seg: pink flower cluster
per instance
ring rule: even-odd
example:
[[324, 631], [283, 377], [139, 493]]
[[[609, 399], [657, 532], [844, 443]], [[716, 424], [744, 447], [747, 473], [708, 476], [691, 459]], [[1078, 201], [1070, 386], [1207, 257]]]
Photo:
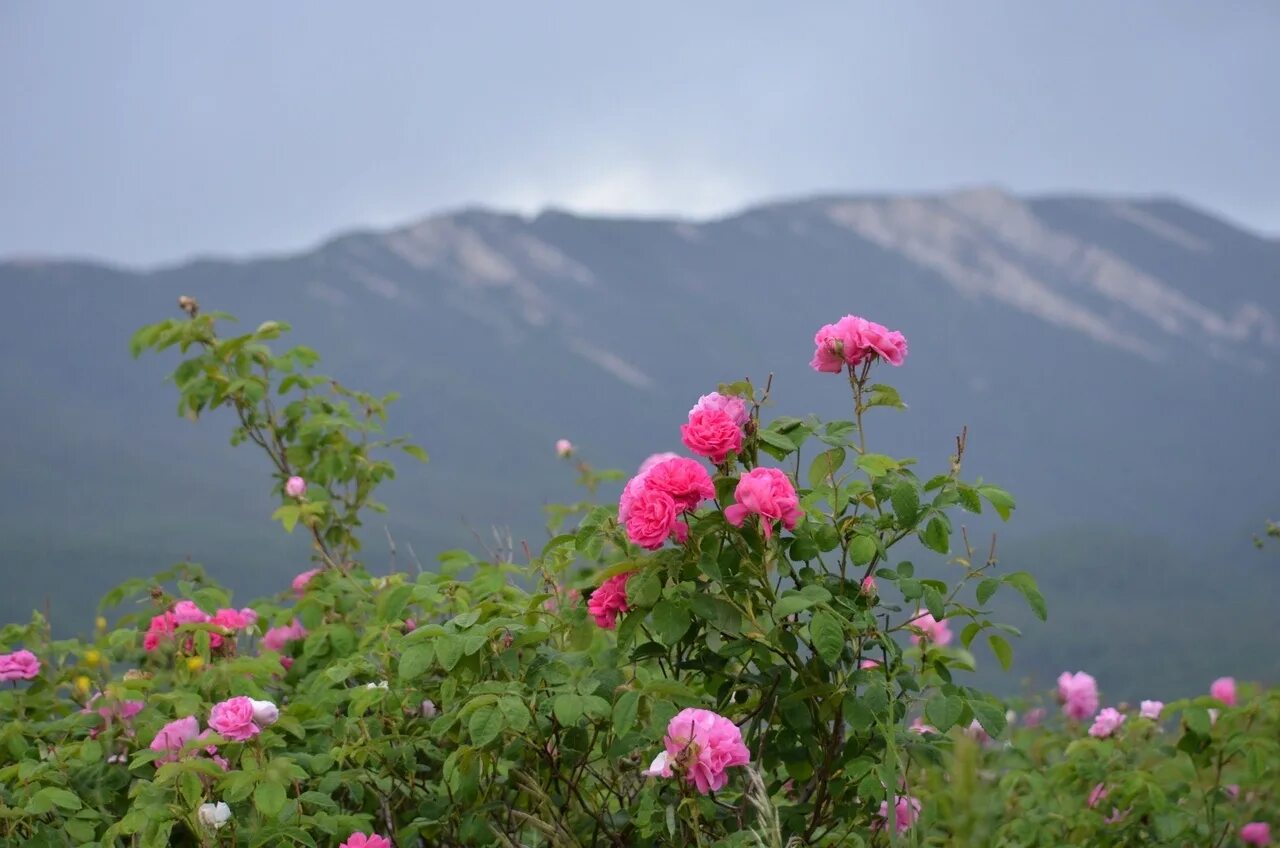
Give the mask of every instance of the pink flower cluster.
[[89, 734], [91, 738], [96, 738], [102, 732], [109, 728], [113, 721], [119, 721], [123, 724], [127, 735], [132, 735], [131, 721], [145, 706], [145, 702], [133, 700], [112, 703], [105, 706], [92, 707], [102, 697], [100, 693], [96, 693], [81, 711], [85, 713], [95, 713], [103, 719], [103, 726], [90, 729]]
[[633, 543], [650, 550], [656, 550], [669, 538], [674, 537], [680, 543], [687, 537], [688, 527], [680, 518], [682, 513], [693, 510], [703, 501], [714, 497], [714, 487], [707, 471], [696, 460], [672, 455], [656, 455], [648, 460], [625, 486], [619, 501], [618, 519]]
[[713, 392], [700, 398], [696, 405], [690, 410], [687, 424], [681, 426], [682, 442], [693, 452], [708, 459], [717, 464], [723, 463], [729, 454], [740, 451], [743, 443], [743, 426], [749, 419], [750, 413], [743, 399]]
[[391, 844], [389, 840], [377, 834], [372, 834], [356, 833], [349, 836], [347, 840], [339, 845], [338, 848], [391, 848]]
[[[894, 815], [896, 822], [896, 832], [900, 834], [910, 829], [918, 820], [922, 806], [921, 802], [915, 797], [907, 795], [896, 795]], [[879, 830], [887, 827], [889, 820], [889, 809], [888, 800], [881, 803], [874, 830]]]
[[[211, 734], [208, 730], [201, 732], [198, 720], [193, 715], [169, 722], [163, 726], [149, 745], [151, 750], [163, 753], [154, 761], [157, 766], [178, 761], [186, 748], [190, 743], [206, 739]], [[225, 771], [229, 768], [228, 760], [219, 756], [216, 745], [210, 744], [203, 747], [204, 752]]]
[[[193, 715], [172, 721], [162, 727], [150, 744], [150, 749], [164, 754], [154, 761], [159, 765], [176, 761], [190, 743], [205, 740], [213, 732], [229, 740], [244, 741], [260, 733], [262, 728], [274, 723], [279, 718], [279, 711], [274, 703], [264, 700], [254, 700], [242, 695], [216, 704], [211, 711], [208, 730], [201, 732], [199, 722]], [[215, 744], [204, 745], [204, 751], [224, 769], [228, 768], [228, 762], [219, 755]]]
[[40, 661], [34, 654], [27, 650], [20, 650], [11, 653], [0, 655], [0, 682], [4, 682], [33, 679], [39, 674], [41, 667]]
[[895, 366], [901, 366], [907, 353], [907, 342], [903, 334], [857, 316], [846, 315], [834, 324], [824, 325], [816, 334], [814, 340], [816, 349], [810, 366], [819, 372], [840, 373], [846, 365], [853, 367], [877, 356]]
[[1083, 720], [1090, 717], [1097, 711], [1099, 704], [1098, 690], [1096, 680], [1090, 675], [1082, 671], [1074, 673], [1064, 672], [1058, 677], [1058, 697], [1063, 706], [1063, 713], [1073, 720]]
[[679, 769], [687, 781], [695, 786], [703, 794], [722, 789], [728, 782], [726, 768], [750, 763], [750, 753], [743, 742], [740, 729], [730, 720], [711, 711], [687, 707], [670, 720], [664, 742], [665, 748], [644, 773], [649, 776], [672, 777], [674, 769]]
[[796, 491], [788, 476], [782, 471], [772, 468], [755, 468], [742, 475], [735, 489], [735, 503], [724, 510], [726, 521], [736, 526], [741, 526], [748, 515], [759, 515], [762, 534], [766, 540], [772, 537], [774, 522], [780, 521], [786, 529], [791, 530], [803, 514]]
[[1099, 738], [1107, 738], [1114, 734], [1125, 721], [1126, 716], [1114, 708], [1108, 707], [1099, 712], [1089, 730], [1089, 735]]
[[1271, 844], [1271, 834], [1269, 824], [1262, 822], [1250, 822], [1242, 827], [1240, 833], [1241, 841], [1248, 845], [1266, 846]]
[[637, 572], [632, 571], [614, 576], [604, 581], [601, 586], [594, 590], [589, 598], [587, 606], [589, 614], [593, 616], [598, 626], [604, 629], [614, 629], [618, 615], [630, 609], [627, 599], [626, 590], [627, 581]]
[[948, 623], [944, 620], [938, 621], [931, 613], [924, 613], [911, 621], [908, 625], [914, 632], [910, 639], [911, 643], [919, 645], [923, 642], [931, 643], [940, 647], [944, 647], [952, 641], [953, 635], [950, 630]]
[[263, 648], [279, 653], [283, 652], [287, 645], [291, 642], [306, 638], [307, 632], [299, 620], [295, 618], [289, 625], [270, 628], [263, 636], [261, 642]]
[[[143, 642], [144, 649], [149, 652], [154, 651], [172, 635], [180, 626], [188, 624], [212, 624], [217, 626], [221, 632], [209, 632], [210, 648], [217, 649], [221, 647], [226, 636], [232, 636], [239, 631], [252, 629], [257, 623], [257, 614], [251, 607], [238, 610], [227, 608], [219, 609], [212, 616], [206, 613], [190, 600], [181, 600], [176, 603], [172, 609], [152, 618]], [[192, 650], [193, 641], [190, 637], [184, 642], [183, 650]]]

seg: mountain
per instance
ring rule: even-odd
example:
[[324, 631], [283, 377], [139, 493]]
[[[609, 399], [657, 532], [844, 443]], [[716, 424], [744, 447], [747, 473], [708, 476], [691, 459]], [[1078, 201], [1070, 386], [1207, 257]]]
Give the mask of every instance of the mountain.
[[[228, 447], [226, 419], [192, 424], [173, 415], [172, 358], [129, 359], [126, 342], [135, 327], [173, 314], [182, 293], [254, 324], [282, 319], [323, 355], [322, 370], [363, 389], [401, 392], [389, 430], [414, 437], [433, 454], [428, 466], [407, 465], [386, 492], [388, 533], [425, 562], [442, 549], [488, 545], [544, 537], [540, 505], [575, 497], [569, 469], [552, 455], [555, 438], [570, 437], [593, 464], [631, 469], [650, 452], [679, 448], [678, 426], [692, 402], [719, 382], [771, 374], [779, 414], [847, 415], [849, 401], [843, 381], [808, 369], [815, 329], [851, 311], [904, 331], [912, 347], [905, 367], [884, 376], [900, 388], [911, 410], [872, 416], [867, 431], [877, 451], [918, 456], [925, 471], [942, 468], [962, 425], [969, 428], [968, 472], [1002, 484], [1019, 498], [1014, 521], [1000, 528], [1001, 567], [1035, 572], [1051, 603], [1049, 624], [1028, 623], [1017, 668], [1043, 682], [1063, 667], [1090, 667], [1114, 693], [1174, 696], [1224, 673], [1276, 681], [1280, 676], [1270, 605], [1280, 589], [1280, 558], [1253, 549], [1250, 537], [1280, 510], [1280, 454], [1275, 448], [1280, 397], [1280, 245], [1174, 200], [1015, 195], [988, 188], [929, 196], [828, 196], [773, 203], [711, 221], [592, 218], [552, 210], [531, 218], [479, 209], [435, 216], [393, 230], [351, 232], [301, 254], [250, 259], [207, 259], [147, 271], [73, 261], [0, 261], [0, 390], [8, 401], [0, 470], [0, 560], [9, 590], [0, 595], [0, 616], [9, 620], [49, 601], [56, 628], [83, 629], [94, 598], [111, 585], [190, 556], [245, 595], [275, 591], [306, 564], [306, 543], [275, 528], [264, 465], [246, 448]], [[367, 553], [379, 565], [389, 554], [376, 519]], [[984, 516], [969, 523], [974, 534], [994, 530]]]

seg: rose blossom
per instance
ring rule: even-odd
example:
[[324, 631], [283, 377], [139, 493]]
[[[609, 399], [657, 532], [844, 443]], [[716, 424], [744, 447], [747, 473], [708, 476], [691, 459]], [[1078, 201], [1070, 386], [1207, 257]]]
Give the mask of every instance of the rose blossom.
[[177, 761], [179, 753], [187, 743], [196, 739], [199, 732], [199, 721], [193, 716], [189, 716], [169, 722], [163, 726], [148, 746], [152, 751], [166, 752], [164, 756], [158, 758], [154, 761], [158, 765]]
[[210, 621], [210, 616], [202, 610], [193, 602], [189, 600], [181, 600], [176, 603], [172, 610], [174, 620], [179, 625], [198, 623], [206, 623]]
[[944, 647], [950, 643], [953, 637], [946, 620], [938, 621], [931, 613], [927, 612], [908, 622], [908, 626], [914, 631], [910, 638], [911, 643], [918, 645], [924, 642], [933, 643], [940, 647]]
[[865, 596], [872, 597], [876, 596], [878, 592], [878, 587], [874, 576], [869, 574], [861, 581], [860, 588], [860, 593]]
[[257, 619], [256, 611], [247, 608], [240, 610], [225, 608], [216, 611], [209, 622], [232, 632], [251, 629], [256, 623]]
[[314, 568], [300, 573], [291, 581], [291, 588], [296, 596], [301, 597], [305, 594], [306, 588], [309, 583], [321, 570], [320, 568]]
[[[920, 801], [912, 796], [895, 795], [895, 806], [896, 831], [900, 834], [910, 829], [918, 819], [922, 805]], [[878, 830], [887, 826], [889, 819], [889, 812], [888, 801], [881, 802], [878, 819], [873, 829]]]
[[262, 636], [262, 645], [265, 649], [279, 653], [283, 651], [290, 642], [305, 638], [307, 634], [300, 622], [295, 618], [290, 625], [271, 628]]
[[307, 489], [307, 484], [303, 478], [295, 475], [288, 478], [284, 488], [286, 495], [292, 498], [301, 498], [305, 493]]
[[1235, 706], [1237, 703], [1236, 681], [1231, 677], [1221, 677], [1214, 681], [1210, 688], [1210, 695], [1223, 703], [1227, 706]]
[[1242, 827], [1240, 833], [1241, 841], [1249, 845], [1266, 846], [1271, 844], [1271, 836], [1269, 824], [1262, 822], [1250, 822]]
[[643, 485], [648, 488], [663, 492], [671, 496], [680, 511], [688, 511], [696, 508], [701, 502], [715, 497], [715, 490], [710, 476], [702, 465], [693, 459], [677, 456], [659, 462], [650, 467], [644, 475]]
[[1124, 723], [1126, 716], [1115, 709], [1109, 707], [1104, 709], [1098, 714], [1089, 730], [1089, 735], [1099, 738], [1105, 738], [1111, 736]]
[[688, 782], [693, 783], [702, 795], [722, 789], [728, 781], [727, 768], [750, 763], [750, 754], [742, 740], [741, 731], [732, 721], [711, 711], [687, 707], [670, 720], [664, 742], [666, 759], [657, 758], [648, 770], [669, 777], [673, 766], [680, 769]]
[[617, 575], [606, 580], [591, 593], [587, 606], [588, 611], [595, 619], [598, 626], [604, 629], [614, 629], [618, 615], [630, 609], [626, 594], [627, 581], [637, 572], [632, 571]]
[[1140, 706], [1140, 717], [1158, 721], [1164, 708], [1164, 703], [1157, 700], [1142, 700]]
[[716, 464], [723, 463], [728, 455], [741, 449], [743, 441], [742, 428], [725, 409], [708, 407], [696, 408], [690, 413], [687, 424], [681, 426], [681, 440], [695, 454], [706, 457]]
[[936, 728], [924, 722], [922, 717], [917, 716], [909, 726], [910, 730], [922, 735], [929, 734], [939, 734]]
[[798, 497], [789, 477], [782, 471], [772, 468], [755, 468], [742, 475], [735, 489], [734, 496], [736, 502], [725, 509], [724, 513], [727, 521], [735, 526], [741, 526], [748, 515], [753, 514], [760, 516], [761, 531], [766, 540], [771, 539], [774, 521], [780, 521], [787, 530], [793, 529], [803, 512], [799, 507]]
[[35, 678], [40, 672], [41, 664], [38, 658], [31, 652], [27, 650], [20, 650], [8, 654], [0, 655], [0, 681], [6, 682], [23, 679], [28, 680]]
[[273, 702], [266, 700], [251, 700], [252, 707], [253, 721], [262, 728], [273, 724], [278, 720], [279, 714], [278, 708]]
[[1095, 679], [1083, 671], [1074, 673], [1063, 672], [1058, 679], [1058, 693], [1065, 715], [1074, 720], [1082, 720], [1094, 714], [1098, 707], [1098, 691]]
[[1087, 799], [1087, 806], [1091, 809], [1095, 807], [1102, 800], [1108, 795], [1108, 791], [1105, 787], [1105, 783], [1097, 783], [1090, 792]]
[[255, 710], [254, 703], [249, 697], [237, 696], [213, 705], [209, 720], [209, 726], [220, 735], [233, 741], [244, 741], [258, 735], [262, 729], [255, 721]]
[[223, 802], [201, 804], [197, 812], [197, 818], [204, 827], [214, 830], [220, 829], [231, 819], [231, 812], [229, 806]]
[[739, 426], [744, 425], [750, 418], [750, 412], [745, 401], [741, 397], [721, 395], [718, 391], [701, 396], [690, 412], [690, 417], [699, 410], [710, 409], [717, 409], [725, 412]]
[[679, 509], [674, 499], [667, 493], [644, 486], [631, 500], [625, 524], [628, 537], [633, 543], [650, 550], [655, 550], [661, 547], [669, 536], [675, 535], [678, 541], [683, 541], [687, 534], [688, 527], [679, 520]]
[[1028, 711], [1023, 720], [1024, 726], [1030, 728], [1038, 727], [1042, 722], [1045, 716], [1046, 712], [1044, 708], [1037, 707]]
[[438, 709], [433, 701], [429, 699], [426, 699], [422, 701], [420, 708], [421, 716], [424, 718], [434, 718], [438, 713]]
[[556, 441], [555, 446], [555, 450], [558, 457], [563, 458], [567, 458], [573, 454], [574, 447], [570, 441], [562, 438]]
[[814, 336], [815, 352], [810, 364], [816, 371], [839, 374], [846, 364], [851, 367], [861, 363], [869, 357], [879, 357], [895, 366], [901, 365], [907, 353], [907, 341], [900, 332], [890, 331], [884, 326], [853, 315], [846, 315], [834, 324], [823, 325]]
[[355, 833], [348, 837], [347, 841], [340, 844], [337, 848], [391, 848], [391, 843], [385, 838], [376, 834], [372, 834], [366, 835], [362, 833]]

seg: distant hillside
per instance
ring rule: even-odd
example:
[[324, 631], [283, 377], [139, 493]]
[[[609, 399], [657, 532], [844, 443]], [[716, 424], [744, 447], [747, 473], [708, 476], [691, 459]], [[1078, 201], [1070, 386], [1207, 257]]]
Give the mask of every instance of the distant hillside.
[[[1029, 624], [1027, 673], [1107, 662], [1111, 688], [1165, 685], [1171, 662], [1189, 682], [1228, 672], [1280, 681], [1271, 607], [1280, 587], [1280, 558], [1249, 546], [1265, 517], [1280, 517], [1280, 245], [1172, 200], [1023, 197], [986, 189], [935, 196], [831, 196], [771, 204], [713, 221], [599, 219], [550, 211], [531, 219], [476, 209], [434, 217], [391, 231], [348, 233], [303, 254], [135, 271], [79, 262], [0, 262], [0, 386], [8, 412], [0, 458], [0, 552], [10, 590], [0, 595], [0, 616], [12, 619], [50, 596], [56, 624], [82, 628], [90, 599], [115, 582], [190, 555], [247, 594], [273, 591], [305, 564], [306, 547], [271, 526], [267, 480], [256, 455], [226, 445], [227, 422], [193, 425], [174, 416], [175, 394], [163, 381], [173, 361], [130, 361], [125, 343], [135, 327], [174, 313], [180, 293], [254, 323], [269, 318], [291, 321], [297, 339], [321, 350], [325, 370], [364, 388], [401, 391], [391, 426], [427, 446], [433, 459], [389, 486], [389, 531], [425, 559], [438, 550], [489, 541], [493, 524], [512, 528], [516, 538], [540, 539], [540, 504], [575, 495], [550, 445], [567, 436], [596, 464], [630, 468], [651, 451], [678, 448], [678, 425], [694, 399], [720, 381], [774, 373], [775, 396], [785, 412], [843, 416], [848, 405], [841, 381], [808, 370], [814, 329], [850, 311], [904, 330], [912, 346], [906, 367], [892, 374], [912, 410], [870, 419], [872, 442], [940, 467], [960, 426], [970, 430], [969, 472], [1003, 484], [1020, 498], [1014, 522], [1001, 530], [1005, 564], [1038, 573], [1051, 600], [1051, 629]], [[375, 520], [368, 554], [377, 563], [386, 550]]]

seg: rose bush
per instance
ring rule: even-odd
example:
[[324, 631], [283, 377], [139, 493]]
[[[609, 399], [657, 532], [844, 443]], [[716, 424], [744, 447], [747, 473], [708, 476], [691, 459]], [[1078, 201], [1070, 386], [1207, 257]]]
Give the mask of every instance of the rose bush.
[[[268, 346], [288, 328], [273, 321], [238, 337], [218, 334], [221, 317], [184, 298], [186, 317], [146, 327], [134, 337], [134, 351], [178, 349], [183, 357], [174, 374], [181, 415], [230, 412], [234, 442], [254, 445], [270, 463], [283, 529], [308, 535], [315, 559], [275, 596], [240, 607], [197, 566], [188, 563], [109, 592], [90, 638], [53, 639], [42, 616], [0, 629], [0, 841], [26, 845], [584, 846], [1226, 844], [1263, 838], [1275, 792], [1280, 703], [1244, 690], [1164, 705], [1169, 729], [1118, 704], [1099, 717], [1097, 686], [1087, 674], [1063, 675], [1064, 717], [1009, 734], [1006, 704], [964, 682], [980, 642], [1007, 668], [1013, 629], [991, 620], [986, 605], [998, 590], [1018, 591], [1042, 618], [1045, 604], [1029, 574], [999, 571], [994, 549], [979, 557], [955, 519], [959, 511], [1010, 516], [1015, 501], [1000, 487], [963, 478], [964, 435], [945, 470], [923, 477], [913, 461], [872, 452], [864, 420], [873, 409], [904, 409], [896, 390], [870, 376], [905, 360], [905, 337], [851, 315], [817, 333], [814, 370], [846, 375], [851, 421], [765, 415], [771, 388], [732, 382], [704, 395], [672, 430], [698, 458], [655, 454], [626, 483], [617, 507], [586, 502], [550, 509], [548, 541], [520, 562], [445, 551], [434, 570], [373, 577], [359, 562], [361, 522], [398, 449], [425, 460], [419, 447], [380, 435], [389, 402], [312, 373], [317, 355], [299, 346], [276, 355]], [[565, 440], [555, 446], [591, 492], [621, 475], [596, 470]], [[909, 543], [944, 560], [926, 572], [899, 553]]]

